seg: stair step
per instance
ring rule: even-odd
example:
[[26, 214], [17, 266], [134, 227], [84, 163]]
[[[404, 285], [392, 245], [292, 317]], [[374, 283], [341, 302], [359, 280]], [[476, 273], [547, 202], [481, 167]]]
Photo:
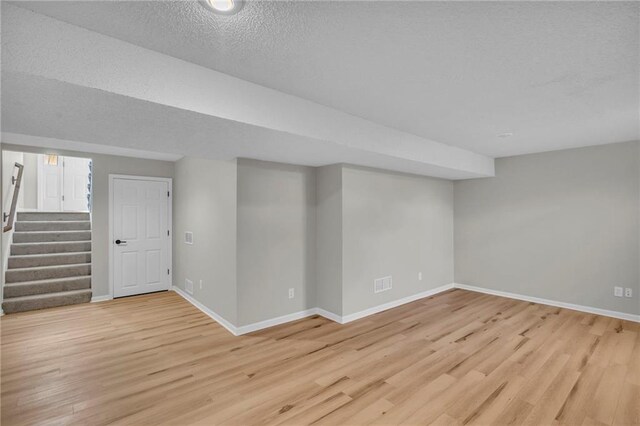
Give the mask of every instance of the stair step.
[[8, 260], [8, 269], [26, 268], [46, 266], [63, 265], [89, 263], [91, 262], [91, 252], [83, 252], [75, 253], [52, 254], [37, 254], [18, 256], [11, 256]]
[[32, 281], [16, 283], [7, 283], [4, 287], [4, 299], [33, 295], [40, 294], [55, 293], [67, 291], [91, 289], [91, 276], [81, 276], [79, 277]]
[[61, 292], [17, 297], [5, 299], [2, 304], [3, 311], [8, 314], [13, 313], [69, 305], [81, 303], [90, 302], [92, 294], [90, 289], [66, 291]]
[[87, 241], [91, 240], [91, 231], [54, 231], [50, 232], [14, 232], [13, 237], [13, 242], [16, 243], [39, 242], [74, 241]]
[[17, 222], [30, 221], [90, 221], [90, 214], [82, 212], [17, 212]]
[[84, 264], [61, 265], [51, 266], [14, 269], [7, 270], [5, 274], [5, 283], [10, 283], [41, 280], [80, 276], [91, 275], [91, 264]]
[[11, 245], [10, 253], [17, 256], [22, 255], [57, 253], [63, 253], [78, 252], [91, 251], [91, 241], [72, 241], [68, 242], [64, 242], [32, 243], [15, 243]]
[[15, 232], [34, 231], [61, 231], [84, 230], [91, 230], [91, 221], [24, 221], [15, 223]]

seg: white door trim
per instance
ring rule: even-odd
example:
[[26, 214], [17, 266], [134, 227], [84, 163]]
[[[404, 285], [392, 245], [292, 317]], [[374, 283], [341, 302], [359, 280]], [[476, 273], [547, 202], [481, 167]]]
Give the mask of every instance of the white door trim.
[[169, 270], [169, 290], [172, 290], [172, 276], [173, 272], [172, 263], [172, 242], [173, 238], [172, 217], [172, 199], [173, 195], [172, 178], [156, 177], [139, 176], [115, 174], [109, 174], [108, 179], [109, 188], [108, 199], [108, 208], [109, 260], [108, 274], [109, 290], [109, 297], [113, 299], [114, 293], [114, 279], [113, 275], [114, 259], [114, 251], [113, 216], [113, 211], [114, 181], [117, 179], [166, 182], [169, 189], [169, 195], [167, 198], [168, 207], [167, 214], [167, 225], [169, 229], [170, 236], [167, 240], [168, 250], [168, 263], [167, 267]]

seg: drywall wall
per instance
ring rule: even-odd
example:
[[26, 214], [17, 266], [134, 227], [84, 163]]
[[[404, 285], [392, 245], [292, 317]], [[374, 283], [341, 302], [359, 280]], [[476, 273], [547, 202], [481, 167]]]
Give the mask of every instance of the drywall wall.
[[46, 153], [86, 158], [91, 158], [93, 162], [93, 175], [92, 246], [92, 288], [94, 297], [110, 296], [108, 255], [111, 242], [109, 237], [108, 222], [108, 211], [109, 207], [108, 194], [108, 175], [113, 174], [119, 174], [141, 176], [164, 177], [173, 177], [174, 162], [142, 159], [74, 151], [60, 150], [19, 145], [11, 145], [2, 143], [3, 154], [7, 151], [19, 151], [33, 153]]
[[[347, 315], [435, 288], [453, 282], [453, 185], [451, 181], [349, 166], [344, 166], [342, 172], [342, 255], [343, 315]], [[387, 276], [393, 276], [393, 289], [375, 294], [373, 288], [374, 279]], [[418, 279], [418, 272], [422, 272], [422, 280]]]
[[[316, 307], [315, 294], [315, 267], [316, 229], [315, 216], [316, 180], [315, 168], [252, 160], [239, 159], [237, 170], [237, 245], [238, 325], [245, 325], [297, 312]], [[289, 299], [289, 289], [293, 289], [294, 297]]]
[[[640, 142], [623, 143], [498, 159], [496, 163], [496, 177], [455, 182], [455, 282], [558, 301], [634, 314], [640, 313], [639, 231], [640, 181]], [[613, 286], [634, 288], [634, 297], [629, 299], [613, 297]]]
[[[185, 289], [185, 278], [194, 282], [193, 298], [232, 324], [237, 324], [236, 248], [237, 176], [237, 161], [218, 161], [186, 157], [175, 162], [173, 209], [174, 228], [173, 273], [174, 286]], [[184, 237], [186, 231], [193, 232], [193, 245], [185, 244]]]
[[316, 169], [316, 298], [318, 307], [341, 317], [342, 313], [342, 165], [330, 165]]
[[23, 163], [24, 167], [23, 178], [21, 189], [23, 193], [23, 197], [22, 210], [37, 210], [37, 167], [38, 155], [31, 153], [24, 153], [23, 158]]

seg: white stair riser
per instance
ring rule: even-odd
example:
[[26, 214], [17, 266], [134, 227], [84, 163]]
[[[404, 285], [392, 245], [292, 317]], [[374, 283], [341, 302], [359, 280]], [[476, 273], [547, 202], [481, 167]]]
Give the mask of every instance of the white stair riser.
[[15, 232], [30, 231], [63, 231], [86, 230], [91, 230], [91, 222], [87, 221], [59, 221], [49, 222], [29, 221], [24, 222], [16, 222], [15, 227]]
[[91, 264], [85, 264], [83, 265], [74, 265], [54, 267], [33, 268], [25, 269], [18, 269], [8, 270], [5, 275], [5, 282], [8, 283], [43, 280], [50, 279], [70, 277], [89, 275], [91, 274]]
[[72, 212], [68, 213], [62, 212], [18, 212], [17, 215], [17, 222], [28, 221], [87, 221], [91, 219], [89, 213], [78, 213]]
[[60, 292], [87, 289], [91, 289], [91, 277], [87, 277], [69, 278], [70, 279], [52, 280], [31, 282], [8, 284], [5, 285], [4, 290], [4, 299], [8, 298]]
[[13, 235], [13, 242], [16, 243], [39, 242], [74, 241], [87, 241], [91, 240], [91, 231], [67, 231], [65, 232], [15, 232]]
[[17, 256], [13, 256], [8, 259], [8, 269], [25, 268], [44, 266], [65, 265], [72, 264], [91, 263], [91, 252], [86, 252], [84, 253], [61, 254], [39, 255]]
[[91, 251], [91, 241], [82, 241], [80, 242], [72, 242], [29, 244], [13, 244], [11, 247], [11, 255], [25, 255], [34, 254], [57, 253], [63, 253], [76, 252]]

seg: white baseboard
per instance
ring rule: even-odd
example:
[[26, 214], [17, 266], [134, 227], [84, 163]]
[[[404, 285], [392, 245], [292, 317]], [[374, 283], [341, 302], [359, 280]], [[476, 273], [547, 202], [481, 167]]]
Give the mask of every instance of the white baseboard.
[[201, 311], [225, 328], [234, 335], [239, 335], [235, 326], [221, 316], [205, 306], [196, 300], [189, 294], [180, 288], [176, 286], [171, 286], [170, 290], [175, 292], [181, 296]]
[[310, 309], [270, 319], [247, 325], [236, 327], [236, 335], [246, 334], [263, 329], [308, 317], [317, 314], [317, 309], [315, 308]]
[[536, 303], [573, 310], [583, 312], [605, 316], [631, 321], [636, 322], [640, 322], [640, 315], [636, 315], [622, 312], [608, 310], [592, 307], [562, 302], [525, 295], [489, 289], [463, 284], [456, 283], [452, 284], [455, 288], [508, 298]]
[[183, 290], [178, 287], [173, 286], [170, 290], [174, 291], [201, 311], [213, 319], [233, 334], [237, 336], [249, 333], [315, 315], [319, 315], [337, 323], [344, 324], [395, 307], [448, 290], [453, 288], [453, 284], [449, 284], [423, 292], [381, 305], [369, 309], [345, 316], [338, 315], [320, 308], [313, 308], [243, 326], [236, 327], [219, 315], [203, 305]]
[[315, 308], [315, 314], [319, 315], [337, 323], [343, 324], [342, 316], [339, 315], [321, 308]]
[[640, 315], [631, 314], [572, 304], [534, 297], [489, 289], [457, 283], [451, 283], [413, 295], [347, 315], [343, 316], [328, 311], [321, 308], [313, 308], [247, 325], [237, 327], [197, 301], [191, 296], [178, 287], [170, 288], [180, 295], [197, 308], [220, 324], [233, 334], [237, 336], [297, 320], [314, 315], [319, 315], [337, 323], [344, 324], [390, 309], [455, 288], [519, 300], [595, 314], [632, 321], [640, 323]]
[[102, 296], [93, 296], [91, 299], [91, 303], [94, 303], [108, 301], [113, 299], [114, 298], [110, 295], [104, 295]]
[[341, 317], [340, 323], [344, 324], [390, 309], [427, 297], [449, 290], [454, 288], [454, 284], [447, 284], [442, 286], [419, 293], [367, 309]]

